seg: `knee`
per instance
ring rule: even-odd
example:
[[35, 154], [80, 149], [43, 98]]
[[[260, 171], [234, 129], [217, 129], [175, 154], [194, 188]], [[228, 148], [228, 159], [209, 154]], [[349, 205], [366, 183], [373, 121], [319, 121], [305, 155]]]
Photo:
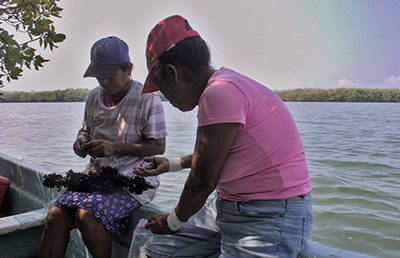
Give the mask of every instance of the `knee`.
[[52, 206], [51, 207], [48, 212], [45, 220], [45, 224], [46, 228], [61, 229], [67, 229], [72, 230], [74, 227], [74, 218], [75, 217], [71, 216], [71, 212], [67, 208]]
[[81, 232], [84, 231], [85, 228], [91, 227], [94, 223], [97, 224], [99, 223], [95, 220], [92, 210], [87, 210], [79, 209], [76, 214], [75, 220], [76, 224], [76, 226]]

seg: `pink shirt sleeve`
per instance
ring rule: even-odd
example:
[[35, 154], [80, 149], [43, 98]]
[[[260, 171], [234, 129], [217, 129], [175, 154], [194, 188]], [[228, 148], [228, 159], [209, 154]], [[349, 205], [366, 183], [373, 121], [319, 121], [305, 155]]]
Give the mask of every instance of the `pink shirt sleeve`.
[[239, 123], [245, 126], [246, 124], [246, 114], [248, 105], [248, 101], [242, 91], [233, 84], [227, 82], [215, 83], [209, 86], [208, 86], [201, 97], [199, 102], [198, 121], [198, 126], [200, 127], [212, 124], [225, 123]]

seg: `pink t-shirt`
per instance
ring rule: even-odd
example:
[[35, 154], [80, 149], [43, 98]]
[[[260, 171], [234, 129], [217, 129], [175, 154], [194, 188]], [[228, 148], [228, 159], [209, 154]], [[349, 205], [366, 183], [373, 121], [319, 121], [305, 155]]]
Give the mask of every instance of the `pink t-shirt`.
[[266, 87], [251, 79], [226, 68], [221, 68], [212, 75], [199, 101], [198, 120], [198, 127], [221, 123], [241, 123], [239, 130], [222, 169], [217, 188], [218, 192], [222, 198], [234, 201], [264, 200], [273, 199], [284, 199], [305, 194], [311, 191], [310, 180], [306, 159], [301, 139], [295, 121], [287, 108], [280, 98], [272, 91]]

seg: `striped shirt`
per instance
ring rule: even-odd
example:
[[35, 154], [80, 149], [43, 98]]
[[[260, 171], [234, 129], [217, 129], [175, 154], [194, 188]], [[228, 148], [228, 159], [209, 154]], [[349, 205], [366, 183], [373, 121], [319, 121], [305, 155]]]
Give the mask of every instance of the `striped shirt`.
[[[120, 102], [116, 105], [112, 107], [107, 107], [104, 103], [104, 91], [101, 86], [98, 86], [91, 91], [86, 102], [85, 111], [82, 129], [90, 134], [92, 140], [105, 140], [113, 142], [128, 143], [133, 143], [152, 138], [157, 139], [165, 138], [167, 135], [164, 112], [160, 97], [155, 93], [141, 95], [142, 85], [138, 82], [134, 81], [129, 90]], [[108, 157], [99, 157], [95, 158], [91, 157], [90, 161], [85, 171], [97, 171], [103, 166], [107, 166], [117, 168], [121, 174], [128, 176], [134, 176], [132, 170], [134, 166], [146, 165], [142, 158], [131, 156], [115, 155]], [[150, 189], [139, 195], [131, 194], [142, 204], [153, 200], [156, 193], [156, 189]], [[156, 177], [147, 177], [146, 180], [153, 185], [159, 186], [159, 176]]]

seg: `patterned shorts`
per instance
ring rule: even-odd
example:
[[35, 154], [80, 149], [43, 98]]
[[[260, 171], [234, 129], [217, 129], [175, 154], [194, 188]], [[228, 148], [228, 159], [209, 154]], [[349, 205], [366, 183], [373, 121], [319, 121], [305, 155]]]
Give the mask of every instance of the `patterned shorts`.
[[64, 205], [68, 207], [77, 207], [81, 209], [92, 211], [96, 220], [100, 223], [104, 224], [106, 231], [114, 235], [118, 236], [125, 233], [129, 220], [129, 215], [131, 211], [141, 206], [141, 204], [127, 192], [122, 190], [109, 194], [101, 194], [97, 192], [88, 193], [86, 192], [81, 192], [67, 191], [61, 195], [59, 199], [54, 202], [54, 206], [58, 207], [59, 206]]

